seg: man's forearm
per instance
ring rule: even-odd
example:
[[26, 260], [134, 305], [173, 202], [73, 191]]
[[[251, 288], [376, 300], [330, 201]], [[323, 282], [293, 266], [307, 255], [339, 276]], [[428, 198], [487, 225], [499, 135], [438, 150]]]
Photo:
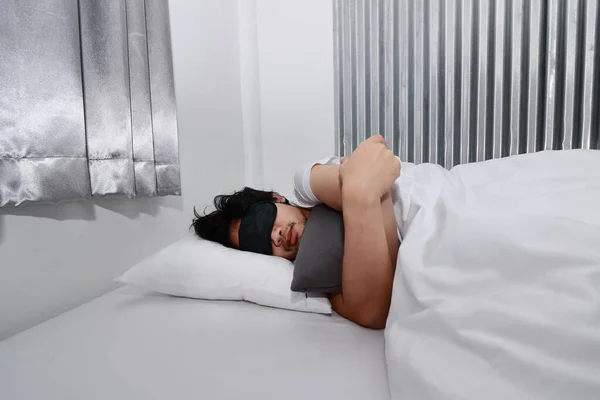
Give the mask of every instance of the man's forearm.
[[310, 175], [310, 187], [316, 197], [328, 206], [339, 211], [342, 211], [342, 192], [339, 177], [339, 165], [315, 165], [312, 169]]
[[380, 199], [371, 199], [344, 189], [343, 193], [345, 238], [342, 281], [342, 312], [351, 315], [343, 315], [363, 325], [373, 328], [383, 328], [387, 317], [391, 298], [393, 275], [393, 264], [389, 254], [381, 201]]
[[[339, 180], [339, 165], [315, 165], [311, 172], [310, 182], [311, 188], [318, 199], [330, 207], [340, 211], [347, 212], [343, 206], [342, 193], [342, 187]], [[398, 251], [398, 238], [396, 224], [391, 196], [388, 192], [381, 200], [381, 206], [386, 235], [386, 241], [388, 248], [388, 252], [394, 268], [395, 268]]]
[[393, 270], [395, 270], [399, 248], [398, 234], [394, 212], [392, 198], [389, 191], [382, 199], [381, 202], [382, 212], [388, 248]]

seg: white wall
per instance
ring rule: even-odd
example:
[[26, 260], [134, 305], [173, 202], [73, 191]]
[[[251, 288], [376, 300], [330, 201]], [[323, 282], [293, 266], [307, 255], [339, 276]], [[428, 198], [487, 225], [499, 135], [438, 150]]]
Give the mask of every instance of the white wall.
[[111, 199], [56, 205], [33, 205], [17, 209], [0, 209], [0, 340], [113, 289], [112, 279], [149, 254], [184, 235], [190, 225], [192, 206], [209, 204], [215, 194], [234, 190], [244, 184], [244, 155], [242, 143], [242, 121], [240, 97], [239, 51], [237, 0], [190, 1], [172, 0], [170, 5], [179, 129], [183, 197], [127, 200]]
[[[257, 56], [260, 99], [260, 118], [261, 134], [260, 138], [263, 174], [261, 182], [266, 189], [272, 189], [287, 195], [291, 190], [291, 179], [295, 171], [305, 163], [334, 154], [333, 45], [333, 18], [331, 0], [256, 0]], [[248, 10], [246, 17], [252, 14]]]

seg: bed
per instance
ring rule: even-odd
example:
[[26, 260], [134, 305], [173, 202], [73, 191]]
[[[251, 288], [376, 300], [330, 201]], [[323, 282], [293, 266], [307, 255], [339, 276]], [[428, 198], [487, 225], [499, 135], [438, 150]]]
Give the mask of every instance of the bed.
[[449, 171], [432, 164], [403, 164], [403, 173], [392, 189], [394, 211], [401, 240], [390, 311], [385, 332], [366, 330], [340, 317], [280, 310], [241, 302], [192, 300], [122, 288], [0, 343], [0, 399], [173, 399], [194, 397], [206, 399], [441, 399], [505, 400], [554, 399], [598, 400], [600, 390], [600, 151], [573, 150], [530, 154], [456, 167]]
[[336, 315], [329, 316], [283, 310], [234, 301], [207, 301], [173, 297], [127, 287], [123, 287], [10, 338], [0, 343], [0, 399], [104, 399], [283, 399], [332, 398], [355, 399], [389, 399], [383, 333], [361, 328]]

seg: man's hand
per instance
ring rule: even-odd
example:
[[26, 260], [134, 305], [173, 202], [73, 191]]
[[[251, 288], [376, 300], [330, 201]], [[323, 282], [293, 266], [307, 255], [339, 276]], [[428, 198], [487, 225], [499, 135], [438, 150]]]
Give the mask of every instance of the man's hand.
[[394, 182], [400, 175], [400, 162], [391, 151], [386, 148], [386, 143], [384, 139], [381, 135], [375, 135], [360, 144], [350, 157], [344, 161], [340, 167], [340, 180], [342, 184], [342, 190], [370, 197], [378, 200], [382, 198], [390, 188]]

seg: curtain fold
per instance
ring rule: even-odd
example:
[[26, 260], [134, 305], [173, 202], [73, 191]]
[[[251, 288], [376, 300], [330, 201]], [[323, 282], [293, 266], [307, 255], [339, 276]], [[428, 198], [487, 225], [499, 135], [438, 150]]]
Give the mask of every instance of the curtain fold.
[[154, 153], [156, 169], [158, 195], [180, 192], [180, 177], [175, 94], [173, 82], [173, 76], [172, 55], [168, 3], [162, 0], [146, 0], [146, 14], [148, 41], [148, 50], [152, 112], [152, 118], [154, 137]]
[[125, 3], [120, 1], [79, 0], [85, 117], [87, 138], [87, 147], [92, 195], [103, 195], [122, 194], [131, 198], [135, 196], [133, 164], [128, 52], [127, 17]]
[[102, 1], [86, 0], [9, 0], [0, 2], [0, 150], [0, 206], [14, 206], [26, 202], [59, 202], [96, 196], [117, 195], [130, 197], [180, 194], [178, 147], [168, 5], [164, 0], [138, 0]]
[[77, 0], [52, 0], [41, 2], [34, 0], [0, 1], [0, 206], [12, 205], [27, 201], [51, 201], [61, 199], [85, 198], [91, 196], [86, 149], [85, 123], [83, 109], [82, 81]]
[[146, 196], [153, 196], [157, 194], [157, 185], [154, 152], [152, 113], [150, 98], [150, 84], [145, 4], [143, 0], [127, 0], [128, 49], [129, 55], [129, 68], [131, 100], [131, 112], [133, 159], [135, 182], [135, 194]]

